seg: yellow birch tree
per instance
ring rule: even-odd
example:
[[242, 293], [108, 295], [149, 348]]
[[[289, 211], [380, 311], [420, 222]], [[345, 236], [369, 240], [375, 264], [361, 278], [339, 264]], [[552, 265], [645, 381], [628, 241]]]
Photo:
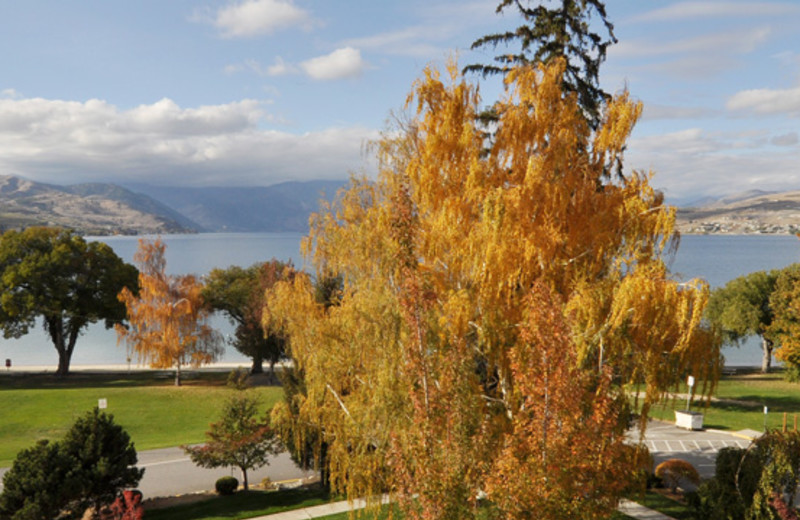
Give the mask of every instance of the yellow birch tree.
[[150, 363], [153, 368], [175, 368], [175, 385], [180, 387], [182, 370], [185, 365], [196, 366], [212, 362], [220, 356], [223, 348], [221, 335], [206, 323], [211, 311], [205, 305], [201, 294], [203, 286], [193, 275], [174, 276], [166, 274], [165, 244], [159, 239], [152, 242], [141, 239], [134, 260], [139, 266], [139, 291], [138, 296], [125, 288], [119, 293], [118, 299], [126, 305], [129, 326], [117, 325], [118, 342], [124, 341], [141, 361]]
[[[594, 132], [582, 116], [575, 95], [561, 92], [564, 62], [518, 69], [507, 74], [507, 93], [495, 106], [499, 117], [491, 144], [476, 119], [480, 104], [477, 89], [463, 80], [452, 64], [445, 79], [429, 68], [407, 99], [413, 115], [378, 144], [380, 171], [377, 183], [355, 178], [337, 202], [314, 217], [304, 248], [320, 274], [339, 273], [344, 282], [339, 305], [326, 308], [316, 302], [307, 276], [275, 285], [265, 319], [283, 326], [290, 337], [291, 355], [305, 375], [306, 394], [296, 396], [294, 423], [303, 422], [324, 433], [333, 488], [357, 497], [391, 491], [411, 519], [474, 518], [484, 491], [502, 518], [568, 518], [570, 511], [598, 518], [613, 508], [638, 462], [621, 449], [628, 413], [628, 392], [640, 387], [646, 391], [643, 413], [688, 374], [714, 385], [720, 366], [719, 341], [700, 324], [709, 289], [700, 281], [679, 284], [669, 279], [663, 258], [678, 241], [673, 231], [674, 211], [650, 185], [650, 173], [611, 176], [642, 107], [623, 92], [607, 104], [602, 122]], [[515, 466], [532, 478], [524, 489], [513, 482]], [[590, 481], [568, 477], [582, 471], [597, 477]], [[278, 405], [273, 414], [278, 423], [289, 415]]]

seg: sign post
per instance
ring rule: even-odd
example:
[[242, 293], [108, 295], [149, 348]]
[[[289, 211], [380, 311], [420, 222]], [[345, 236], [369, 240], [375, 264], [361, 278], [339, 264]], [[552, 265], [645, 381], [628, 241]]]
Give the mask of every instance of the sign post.
[[690, 403], [692, 394], [692, 390], [695, 383], [695, 381], [694, 377], [690, 375], [689, 377], [688, 375], [687, 386], [688, 384], [689, 391], [687, 395], [687, 401], [686, 410], [688, 411], [690, 408]]

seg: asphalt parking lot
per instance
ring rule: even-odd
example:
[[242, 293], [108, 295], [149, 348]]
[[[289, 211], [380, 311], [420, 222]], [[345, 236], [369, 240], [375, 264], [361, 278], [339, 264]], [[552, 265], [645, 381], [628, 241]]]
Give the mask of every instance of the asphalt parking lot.
[[[699, 430], [695, 431], [679, 428], [672, 423], [657, 421], [650, 421], [646, 429], [644, 443], [652, 454], [656, 465], [665, 460], [672, 458], [680, 458], [693, 464], [703, 478], [711, 478], [714, 474], [716, 454], [723, 448], [728, 447], [748, 448], [752, 438], [762, 433], [750, 430], [739, 432], [725, 432], [717, 430]], [[629, 433], [629, 438], [634, 441], [639, 440], [639, 432], [637, 428]]]

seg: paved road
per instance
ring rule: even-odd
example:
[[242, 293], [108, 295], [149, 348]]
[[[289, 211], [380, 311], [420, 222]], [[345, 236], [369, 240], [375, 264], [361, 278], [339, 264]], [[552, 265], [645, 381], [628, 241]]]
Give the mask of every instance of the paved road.
[[[214, 484], [220, 476], [232, 475], [241, 481], [239, 469], [221, 468], [211, 470], [196, 467], [179, 447], [157, 450], [138, 452], [139, 468], [145, 468], [145, 474], [138, 487], [146, 498], [181, 495], [214, 489]], [[250, 484], [258, 484], [267, 476], [274, 482], [298, 479], [313, 476], [315, 472], [305, 472], [296, 467], [286, 452], [272, 458], [269, 465], [248, 473]], [[2, 491], [1, 479], [7, 468], [0, 468], [0, 491]]]
[[[242, 481], [239, 469], [221, 468], [211, 470], [196, 467], [180, 448], [169, 448], [161, 450], [145, 451], [139, 453], [139, 468], [145, 468], [145, 473], [139, 487], [145, 497], [150, 498], [185, 494], [214, 489], [214, 484], [219, 477], [231, 475]], [[272, 458], [269, 465], [254, 471], [248, 471], [248, 477], [251, 485], [260, 483], [262, 479], [268, 477], [274, 482], [299, 479], [314, 476], [315, 472], [305, 472], [296, 467], [286, 452]]]
[[[713, 476], [715, 456], [720, 449], [731, 446], [746, 448], [751, 441], [741, 436], [712, 430], [690, 431], [680, 429], [669, 423], [651, 421], [646, 432], [645, 443], [654, 457], [656, 464], [670, 458], [681, 458], [692, 463], [704, 479]], [[139, 452], [139, 466], [147, 469], [139, 487], [147, 498], [178, 495], [213, 489], [215, 481], [221, 476], [232, 475], [241, 480], [238, 470], [223, 468], [212, 470], [197, 468], [179, 448], [165, 449]], [[270, 465], [248, 474], [250, 482], [257, 485], [265, 476], [276, 482], [313, 476], [314, 472], [305, 472], [297, 468], [286, 453], [273, 457]], [[638, 439], [638, 431], [630, 432], [631, 439]], [[6, 469], [0, 468], [0, 479]]]

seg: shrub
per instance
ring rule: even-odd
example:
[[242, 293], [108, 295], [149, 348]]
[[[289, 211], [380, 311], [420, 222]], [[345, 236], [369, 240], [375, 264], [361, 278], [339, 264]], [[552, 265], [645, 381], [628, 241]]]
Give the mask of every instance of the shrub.
[[142, 493], [137, 490], [125, 490], [122, 493], [109, 508], [102, 520], [142, 520], [144, 516], [144, 510], [142, 504]]
[[655, 475], [663, 480], [666, 486], [670, 488], [673, 493], [676, 492], [680, 481], [684, 479], [696, 485], [700, 484], [700, 478], [698, 472], [691, 463], [680, 459], [668, 459], [657, 466]]
[[12, 467], [4, 477], [4, 488], [0, 496], [0, 519], [49, 519], [65, 517], [79, 517], [89, 508], [96, 512], [111, 504], [123, 489], [136, 486], [141, 478], [144, 470], [136, 468], [137, 456], [128, 434], [113, 421], [113, 417], [96, 409], [77, 419], [64, 438], [58, 442], [41, 441], [31, 448], [21, 451], [17, 456]]
[[231, 495], [235, 492], [239, 485], [238, 480], [234, 477], [230, 476], [226, 476], [218, 479], [215, 484], [215, 488], [218, 494], [223, 495]]

